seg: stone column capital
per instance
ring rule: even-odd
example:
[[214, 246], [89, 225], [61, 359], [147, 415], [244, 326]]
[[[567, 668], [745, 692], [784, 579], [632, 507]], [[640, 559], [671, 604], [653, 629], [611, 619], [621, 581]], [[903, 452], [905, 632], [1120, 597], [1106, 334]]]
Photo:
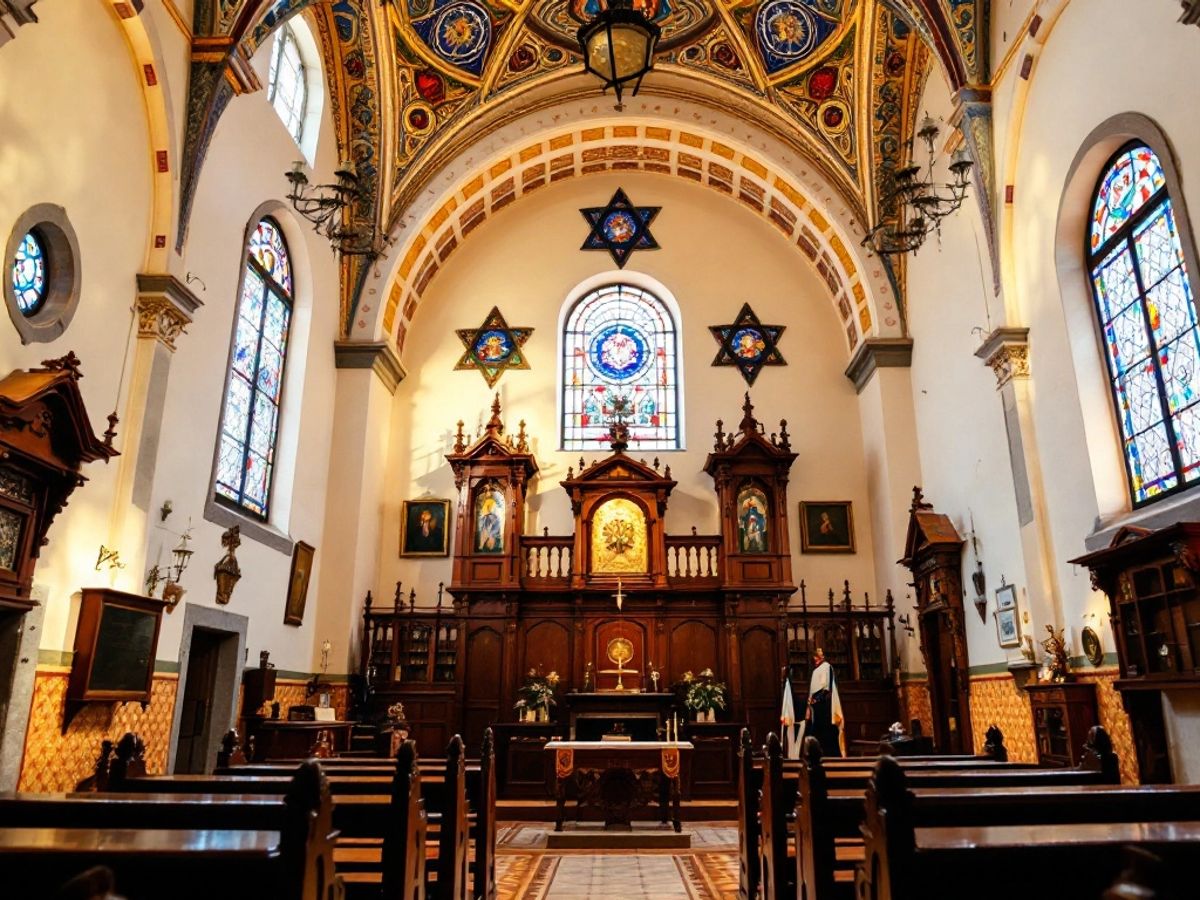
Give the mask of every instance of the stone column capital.
[[1030, 374], [1030, 368], [1028, 352], [1028, 339], [1029, 329], [1020, 327], [1000, 327], [991, 332], [974, 354], [991, 367], [997, 378], [997, 389], [1001, 389], [1015, 378], [1026, 379]]
[[156, 339], [173, 352], [177, 338], [185, 332], [185, 327], [192, 322], [195, 311], [203, 304], [187, 286], [172, 275], [139, 273], [138, 281], [137, 309], [139, 339]]

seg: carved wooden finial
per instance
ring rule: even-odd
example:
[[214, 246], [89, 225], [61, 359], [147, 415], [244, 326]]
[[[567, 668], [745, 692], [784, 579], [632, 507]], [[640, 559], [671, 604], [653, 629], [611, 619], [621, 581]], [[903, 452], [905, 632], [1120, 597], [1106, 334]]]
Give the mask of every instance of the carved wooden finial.
[[500, 414], [502, 410], [498, 391], [494, 396], [491, 408], [492, 415], [486, 426], [488, 432], [499, 434], [503, 433], [504, 427]]
[[744, 415], [739, 427], [743, 432], [747, 432], [756, 430], [757, 424], [753, 414], [753, 406], [748, 390], [745, 394], [745, 400], [742, 408]]
[[669, 465], [667, 465], [664, 471], [664, 476], [667, 480], [671, 478], [671, 469]]
[[467, 446], [464, 431], [464, 421], [461, 419], [457, 421], [457, 428], [455, 437], [454, 452], [461, 455], [465, 450]]
[[103, 435], [103, 442], [106, 447], [111, 449], [113, 445], [113, 440], [116, 435], [116, 426], [120, 421], [115, 409], [107, 416], [108, 426]]
[[69, 351], [65, 356], [53, 359], [43, 360], [42, 365], [46, 371], [67, 371], [73, 379], [78, 380], [83, 377], [80, 370], [81, 362], [73, 351]]
[[720, 452], [723, 450], [725, 441], [725, 434], [723, 430], [723, 420], [719, 419], [716, 422], [716, 430], [714, 433], [714, 450]]
[[579, 459], [579, 468], [581, 476], [586, 467], [584, 458], [581, 456]]
[[787, 419], [781, 419], [780, 426], [780, 437], [779, 448], [785, 451], [790, 451], [791, 447], [790, 442], [790, 437], [787, 430]]
[[519, 420], [519, 431], [517, 437], [517, 441], [516, 448], [518, 452], [525, 453], [529, 452], [529, 448], [526, 431], [526, 420]]
[[414, 610], [415, 606], [415, 587], [410, 589], [409, 600], [409, 610], [411, 614]]
[[569, 466], [567, 474], [567, 480], [573, 480], [574, 476], [574, 468], [571, 466]]
[[438, 590], [437, 607], [440, 611], [443, 605], [444, 582], [439, 582], [438, 586]]
[[653, 461], [653, 468], [657, 471], [660, 467], [660, 459], [656, 456]]
[[918, 510], [928, 509], [932, 509], [932, 504], [925, 502], [922, 490], [920, 486], [914, 486], [912, 504], [910, 512], [914, 512]]
[[402, 595], [402, 581], [397, 580], [394, 595], [394, 606], [398, 608], [403, 604]]
[[543, 529], [543, 535], [544, 537], [548, 537], [548, 530], [549, 532], [548, 526], [544, 526]]

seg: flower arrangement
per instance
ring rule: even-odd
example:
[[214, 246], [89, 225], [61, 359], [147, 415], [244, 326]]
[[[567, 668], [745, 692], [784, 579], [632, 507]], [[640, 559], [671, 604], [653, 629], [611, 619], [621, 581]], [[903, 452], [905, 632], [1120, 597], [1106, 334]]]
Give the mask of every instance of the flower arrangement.
[[709, 713], [726, 709], [728, 690], [725, 684], [716, 680], [712, 668], [706, 668], [696, 676], [690, 671], [685, 672], [679, 684], [683, 698], [684, 705], [687, 709], [700, 713]]
[[519, 711], [548, 709], [555, 705], [554, 692], [560, 681], [560, 677], [555, 670], [546, 675], [542, 675], [540, 669], [530, 669], [527, 673], [525, 682], [518, 691], [519, 698], [513, 707]]

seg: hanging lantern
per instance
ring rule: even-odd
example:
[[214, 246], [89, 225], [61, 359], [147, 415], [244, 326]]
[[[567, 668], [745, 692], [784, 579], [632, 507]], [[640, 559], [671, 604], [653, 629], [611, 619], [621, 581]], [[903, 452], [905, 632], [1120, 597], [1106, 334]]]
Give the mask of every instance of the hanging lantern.
[[633, 8], [632, 0], [609, 0], [593, 20], [579, 28], [578, 38], [586, 70], [600, 78], [606, 90], [611, 87], [616, 94], [618, 111], [623, 108], [622, 101], [624, 87], [632, 82], [632, 94], [636, 96], [644, 75], [652, 69], [654, 52], [660, 36], [660, 29], [639, 10]]

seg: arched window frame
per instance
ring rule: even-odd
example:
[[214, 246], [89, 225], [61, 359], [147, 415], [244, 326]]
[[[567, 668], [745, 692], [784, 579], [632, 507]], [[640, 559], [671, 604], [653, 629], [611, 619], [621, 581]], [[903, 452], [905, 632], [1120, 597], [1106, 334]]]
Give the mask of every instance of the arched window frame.
[[[1089, 215], [1084, 235], [1084, 258], [1089, 279], [1093, 310], [1098, 327], [1111, 402], [1116, 416], [1117, 437], [1125, 468], [1126, 484], [1131, 503], [1136, 509], [1180, 493], [1200, 482], [1200, 330], [1188, 266], [1192, 254], [1185, 210], [1172, 191], [1174, 178], [1168, 161], [1150, 141], [1135, 138], [1125, 142], [1107, 158], [1089, 196]], [[1112, 234], [1093, 245], [1096, 207], [1107, 178], [1123, 157], [1142, 148], [1153, 154], [1161, 172], [1161, 183]], [[1133, 419], [1122, 403], [1120, 380], [1146, 372], [1145, 363], [1151, 364], [1158, 420], [1131, 434]], [[1165, 286], [1176, 272], [1187, 303], [1188, 322], [1161, 342], [1154, 323], [1162, 319], [1152, 301], [1155, 291]], [[1142, 476], [1140, 454], [1131, 453], [1130, 441], [1161, 426], [1171, 460], [1171, 471], [1148, 482]], [[1148, 264], [1139, 253], [1138, 238], [1150, 232], [1165, 212], [1170, 224], [1174, 263], [1147, 274]], [[1148, 352], [1119, 370], [1111, 345], [1120, 340], [1116, 323], [1136, 308]], [[1107, 315], [1101, 274], [1127, 254], [1136, 295]], [[1194, 364], [1177, 406], [1173, 410], [1163, 362], [1169, 367], [1175, 355], [1171, 353], [1191, 337]], [[1194, 451], [1186, 456], [1181, 448], [1181, 420], [1194, 417]]]
[[[226, 370], [226, 383], [218, 432], [213, 490], [215, 500], [259, 521], [269, 521], [285, 383], [290, 332], [294, 309], [294, 290], [292, 260], [283, 229], [274, 217], [266, 215], [257, 219], [250, 230], [244, 248], [241, 286], [235, 310], [231, 350]], [[263, 225], [275, 233], [281, 253], [278, 266], [270, 266], [256, 255], [256, 240]], [[252, 455], [264, 459], [266, 468], [265, 485], [261, 501], [247, 493], [246, 478]], [[273, 398], [262, 380], [264, 344], [280, 356]], [[262, 412], [272, 413], [264, 455], [252, 447], [254, 429]], [[239, 384], [249, 388], [246, 422], [238, 429], [233, 401]], [[282, 324], [278, 331], [282, 346], [276, 346], [267, 331], [268, 314], [272, 311], [272, 301], [277, 301], [282, 308]], [[240, 365], [239, 352], [253, 341], [254, 351], [249, 366]], [[237, 456], [240, 474], [234, 478], [225, 477], [232, 471], [226, 462]], [[257, 316], [247, 314], [248, 304], [257, 300], [259, 306]]]
[[[281, 26], [273, 44], [268, 79], [268, 100], [297, 144], [303, 147], [307, 121], [307, 111], [309, 103], [309, 65], [305, 62], [300, 43], [291, 23]], [[281, 64], [287, 64], [289, 69], [294, 69], [294, 80], [296, 93], [292, 96], [290, 105], [287, 98], [280, 90]]]
[[[590, 301], [607, 293], [626, 290], [644, 297], [652, 303], [667, 326], [662, 332], [667, 344], [662, 349], [668, 358], [671, 377], [662, 394], [663, 406], [673, 422], [673, 428], [664, 436], [652, 439], [640, 438], [638, 424], [631, 425], [630, 449], [664, 452], [685, 450], [682, 337], [680, 327], [678, 305], [667, 289], [653, 279], [634, 273], [622, 272], [596, 276], [581, 283], [568, 297], [560, 317], [559, 338], [559, 407], [558, 428], [560, 449], [566, 451], [602, 451], [608, 449], [608, 439], [598, 430], [583, 437], [571, 434], [572, 429], [581, 427], [571, 421], [580, 404], [572, 401], [572, 335], [578, 330], [573, 328], [580, 311]], [[595, 374], [584, 361], [584, 369]]]

